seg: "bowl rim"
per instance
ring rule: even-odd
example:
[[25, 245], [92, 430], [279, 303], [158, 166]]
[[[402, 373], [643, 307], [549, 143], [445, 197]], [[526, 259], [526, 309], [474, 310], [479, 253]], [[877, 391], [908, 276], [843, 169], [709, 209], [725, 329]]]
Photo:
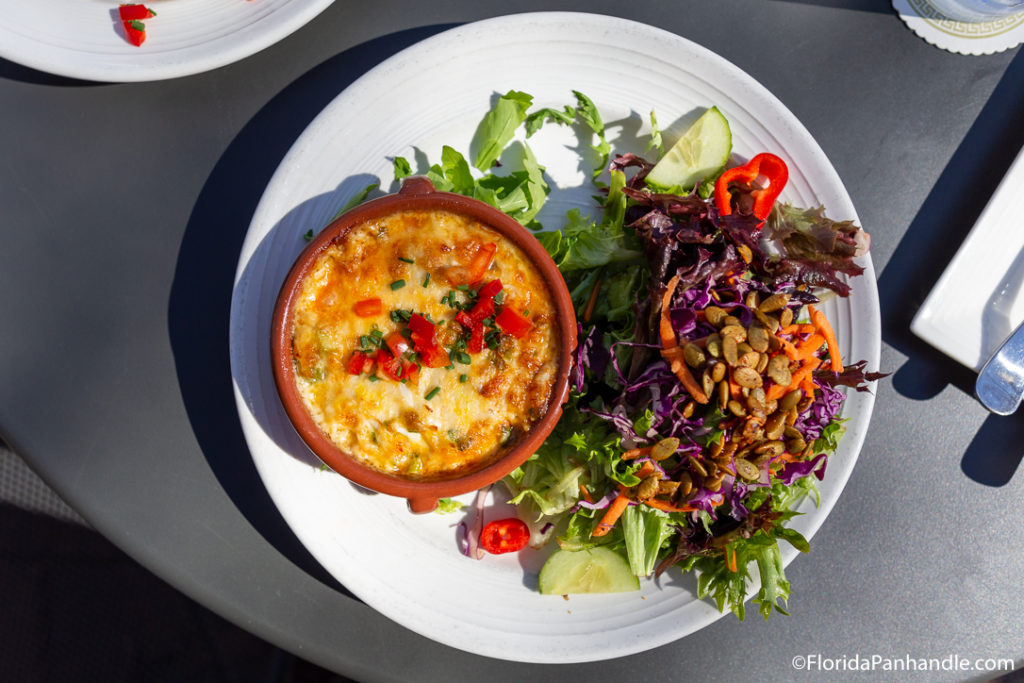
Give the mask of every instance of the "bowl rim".
[[[280, 289], [274, 308], [271, 327], [271, 356], [274, 380], [280, 400], [291, 423], [302, 440], [319, 459], [353, 483], [376, 492], [406, 498], [412, 512], [429, 512], [436, 507], [438, 499], [470, 492], [496, 482], [527, 460], [545, 440], [557, 424], [568, 396], [570, 375], [577, 343], [577, 320], [568, 287], [552, 258], [537, 238], [517, 221], [493, 206], [471, 197], [437, 190], [426, 176], [410, 176], [405, 179], [397, 192], [362, 203], [335, 218], [309, 242], [293, 263]], [[302, 283], [320, 254], [365, 221], [408, 210], [443, 210], [473, 218], [510, 240], [524, 252], [544, 280], [556, 311], [556, 324], [561, 340], [558, 357], [558, 367], [544, 415], [509, 451], [484, 467], [450, 478], [418, 481], [389, 474], [366, 465], [341, 449], [321, 430], [303, 402], [296, 383], [291, 346], [296, 299]]]

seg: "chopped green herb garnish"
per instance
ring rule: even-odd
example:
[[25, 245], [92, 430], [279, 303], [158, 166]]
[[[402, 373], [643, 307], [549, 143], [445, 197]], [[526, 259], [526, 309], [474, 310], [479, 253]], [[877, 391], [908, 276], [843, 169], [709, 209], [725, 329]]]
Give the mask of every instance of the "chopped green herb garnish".
[[467, 292], [471, 289], [470, 288], [468, 284], [461, 284], [456, 286], [456, 289], [460, 291]]
[[390, 319], [394, 322], [407, 322], [411, 319], [412, 311], [407, 309], [395, 309], [390, 312]]
[[413, 264], [416, 262], [412, 259], [410, 259], [403, 257], [398, 257], [398, 260], [409, 264]]
[[312, 240], [314, 236], [313, 230], [311, 229], [304, 234], [304, 239], [307, 243], [308, 242]]
[[138, 20], [134, 20], [130, 22], [133, 29], [137, 31], [145, 31], [145, 26], [143, 22]]
[[435, 387], [429, 391], [424, 397], [428, 401], [434, 398], [441, 391], [440, 387]]
[[374, 382], [380, 381], [380, 378], [378, 377], [374, 374], [373, 374], [368, 377], [369, 381]]
[[530, 313], [529, 309], [524, 309], [523, 314], [524, 316], [528, 316]]
[[461, 364], [466, 365], [470, 365], [472, 362], [471, 356], [467, 353], [463, 351], [459, 351], [455, 353], [453, 360]]
[[375, 327], [371, 330], [370, 335], [371, 337], [379, 342], [383, 337], [383, 332]]
[[397, 290], [403, 288], [406, 284], [405, 279], [400, 279], [390, 283], [390, 288], [393, 290]]
[[469, 378], [467, 374], [460, 374], [459, 378], [459, 382], [461, 383], [465, 383], [467, 382]]
[[503, 304], [505, 296], [505, 291], [501, 289], [494, 297], [494, 301], [497, 306]]
[[500, 332], [496, 331], [492, 331], [485, 335], [485, 342], [488, 348], [492, 349], [496, 349], [500, 345], [501, 337]]
[[422, 285], [424, 288], [428, 286], [430, 282], [431, 278], [431, 274], [428, 272], [426, 274]]

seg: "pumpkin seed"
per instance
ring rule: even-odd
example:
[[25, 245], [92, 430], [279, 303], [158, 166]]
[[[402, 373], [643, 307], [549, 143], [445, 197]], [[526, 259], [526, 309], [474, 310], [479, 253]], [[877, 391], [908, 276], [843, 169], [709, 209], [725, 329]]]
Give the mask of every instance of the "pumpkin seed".
[[741, 458], [734, 459], [734, 465], [738, 476], [749, 481], [755, 480], [759, 478], [760, 474], [759, 468], [750, 462]]
[[768, 350], [769, 342], [769, 331], [760, 323], [758, 322], [751, 325], [747, 331], [747, 341], [753, 350], [763, 353]]
[[814, 455], [814, 449], [813, 444], [808, 444], [804, 450], [801, 454], [802, 459], [811, 459]]
[[786, 429], [785, 419], [786, 413], [779, 411], [770, 415], [766, 422], [764, 430], [766, 439], [777, 440], [784, 434]]
[[715, 363], [711, 368], [711, 377], [714, 383], [721, 382], [725, 377], [727, 366], [723, 363]]
[[720, 327], [726, 315], [726, 311], [718, 306], [711, 305], [704, 308], [705, 318], [708, 323], [716, 327]]
[[658, 493], [660, 477], [656, 474], [652, 474], [641, 481], [637, 488], [636, 499], [640, 501], [644, 501], [649, 499]]
[[766, 397], [763, 388], [759, 387], [752, 388], [747, 398], [747, 407], [752, 411], [759, 411], [763, 413], [766, 405]]
[[720, 333], [724, 339], [726, 337], [731, 337], [738, 343], [746, 341], [747, 333], [746, 329], [737, 321], [737, 324], [726, 325], [721, 328]]
[[712, 442], [709, 447], [709, 452], [710, 456], [714, 459], [718, 458], [722, 451], [724, 446], [724, 440], [720, 439], [719, 440]]
[[803, 413], [810, 408], [813, 403], [814, 399], [813, 395], [808, 395], [810, 396], [806, 396], [798, 403], [797, 408], [798, 413]]
[[788, 452], [796, 454], [796, 453], [800, 453], [807, 448], [807, 444], [802, 437], [796, 437], [786, 442], [786, 448]]
[[735, 316], [731, 315], [727, 315], [723, 320], [723, 327], [736, 326], [741, 326], [742, 324], [739, 318]]
[[650, 456], [654, 461], [661, 461], [673, 455], [678, 449], [681, 441], [675, 437], [668, 437], [657, 442], [652, 448]]
[[803, 395], [801, 390], [797, 388], [783, 396], [779, 403], [779, 409], [787, 412], [798, 405]]
[[722, 410], [725, 410], [730, 399], [730, 387], [727, 380], [723, 379], [717, 386], [719, 401], [719, 405]]
[[691, 342], [687, 342], [683, 347], [683, 356], [686, 363], [692, 368], [697, 369], [703, 366], [706, 361], [706, 357], [704, 351], [700, 349], [697, 345]]
[[728, 440], [722, 448], [721, 455], [730, 458], [735, 454], [737, 450], [739, 445], [737, 441], [733, 440]]
[[738, 362], [738, 354], [737, 343], [734, 337], [732, 336], [723, 335], [722, 342], [722, 354], [725, 361], [729, 366], [736, 366]]
[[756, 369], [760, 362], [762, 355], [752, 349], [749, 352], [743, 353], [739, 356], [737, 364], [741, 367], [747, 367]]
[[769, 296], [759, 305], [758, 310], [764, 313], [771, 313], [783, 309], [788, 303], [790, 296], [787, 294], [776, 293]]
[[753, 258], [753, 254], [751, 248], [745, 244], [741, 244], [735, 248], [737, 252], [745, 263], [750, 264]]
[[765, 453], [761, 454], [757, 454], [752, 459], [751, 457], [750, 462], [759, 467], [772, 460], [773, 456], [769, 453]]
[[742, 417], [746, 415], [746, 411], [742, 405], [736, 400], [730, 400], [727, 405], [730, 412], [738, 417]]
[[710, 396], [714, 389], [715, 382], [712, 377], [711, 371], [709, 369], [705, 369], [701, 378], [703, 391], [706, 396]]
[[683, 417], [687, 419], [691, 418], [695, 411], [696, 405], [695, 401], [690, 400], [684, 407], [682, 413]]
[[721, 349], [722, 337], [717, 333], [713, 333], [707, 337], [705, 349], [708, 354], [715, 358], [721, 358]]
[[756, 309], [760, 302], [760, 299], [757, 290], [748, 292], [745, 298], [745, 305], [749, 308]]
[[672, 497], [680, 487], [680, 483], [675, 481], [659, 481], [658, 488], [658, 495], [665, 495]]
[[678, 482], [679, 486], [677, 493], [683, 496], [689, 495], [693, 488], [693, 482], [690, 474], [686, 472], [682, 472], [679, 476]]
[[802, 434], [799, 430], [794, 427], [790, 426], [786, 426], [784, 432], [787, 439], [803, 438]]
[[755, 370], [748, 367], [738, 367], [733, 370], [732, 374], [732, 378], [736, 383], [742, 387], [754, 388], [762, 386], [763, 382], [760, 374]]
[[707, 477], [708, 473], [705, 467], [701, 463], [701, 462], [691, 455], [687, 458], [691, 468], [698, 474], [703, 477]]
[[781, 327], [787, 327], [792, 324], [794, 317], [793, 309], [786, 308], [780, 313], [779, 320]]
[[774, 335], [780, 327], [779, 321], [775, 317], [770, 316], [758, 309], [754, 309], [753, 313], [756, 319], [768, 330]]
[[786, 451], [786, 445], [784, 442], [777, 440], [769, 440], [757, 446], [754, 450], [756, 454], [763, 454], [767, 453], [774, 457], [780, 455]]
[[766, 371], [767, 375], [776, 383], [784, 387], [789, 385], [792, 381], [792, 374], [789, 367], [789, 359], [784, 355], [780, 354], [772, 357], [768, 364]]
[[787, 412], [786, 417], [786, 424], [791, 426], [794, 425], [798, 418], [799, 414], [797, 408], [793, 407]]
[[705, 488], [713, 492], [718, 492], [721, 488], [722, 484], [724, 480], [724, 475], [718, 475], [714, 477], [707, 479], [704, 483]]

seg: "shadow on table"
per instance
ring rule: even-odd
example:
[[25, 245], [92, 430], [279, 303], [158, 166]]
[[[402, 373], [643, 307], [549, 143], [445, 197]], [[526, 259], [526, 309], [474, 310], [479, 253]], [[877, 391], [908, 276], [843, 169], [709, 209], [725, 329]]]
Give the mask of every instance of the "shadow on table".
[[368, 70], [396, 52], [449, 27], [437, 26], [407, 30], [375, 39], [332, 57], [291, 84], [262, 108], [229, 145], [202, 188], [183, 237], [171, 292], [168, 313], [169, 332], [183, 399], [194, 433], [217, 479], [243, 515], [265, 539], [300, 568], [327, 585], [347, 593], [301, 545], [276, 508], [259, 477], [244, 438], [235, 405], [229, 359], [229, 325], [234, 273], [247, 228], [265, 187], [287, 151], [312, 120], [341, 91]]
[[[897, 392], [911, 399], [926, 400], [938, 395], [948, 384], [973, 396], [976, 374], [911, 334], [911, 321], [972, 227], [1024, 143], [1024, 129], [1019, 124], [1024, 118], [1024, 52], [1019, 52], [1010, 64], [985, 106], [944, 170], [878, 280], [884, 340], [909, 358], [893, 376], [893, 385]], [[1000, 487], [1011, 478], [1024, 456], [1024, 414], [1008, 417], [989, 416], [965, 452], [962, 462], [962, 471], [978, 483]], [[1002, 131], [1003, 135], [993, 135], [991, 131]]]

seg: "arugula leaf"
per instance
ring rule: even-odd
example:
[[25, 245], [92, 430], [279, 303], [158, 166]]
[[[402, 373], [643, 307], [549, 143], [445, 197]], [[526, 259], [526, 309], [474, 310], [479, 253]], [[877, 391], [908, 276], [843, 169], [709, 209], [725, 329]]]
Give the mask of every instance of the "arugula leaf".
[[603, 121], [595, 104], [585, 95], [575, 89], [573, 93], [577, 100], [577, 106], [576, 110], [578, 118], [584, 122], [598, 138], [598, 142], [591, 147], [600, 156], [600, 162], [596, 167], [592, 177], [597, 178], [608, 164], [611, 148], [606, 138]]
[[393, 159], [394, 179], [397, 182], [412, 175], [412, 169], [408, 160], [403, 157], [397, 156]]
[[516, 130], [526, 119], [526, 113], [533, 100], [532, 94], [511, 90], [499, 98], [495, 105], [483, 118], [474, 136], [474, 143], [478, 149], [473, 165], [481, 171], [486, 171], [494, 165], [501, 153], [512, 138]]
[[472, 195], [474, 188], [474, 181], [468, 163], [462, 154], [450, 146], [444, 145], [442, 149], [441, 162], [441, 169], [445, 178], [451, 185], [451, 191], [465, 195]]
[[653, 149], [657, 150], [659, 159], [664, 153], [664, 146], [661, 133], [653, 108], [649, 115], [651, 127], [651, 138], [645, 147], [645, 154], [649, 152]]
[[576, 115], [576, 111], [571, 105], [565, 105], [562, 110], [558, 110], [550, 108], [544, 108], [536, 110], [528, 115], [525, 122], [526, 136], [528, 138], [538, 131], [545, 123], [551, 122], [563, 125], [570, 125], [575, 121]]

